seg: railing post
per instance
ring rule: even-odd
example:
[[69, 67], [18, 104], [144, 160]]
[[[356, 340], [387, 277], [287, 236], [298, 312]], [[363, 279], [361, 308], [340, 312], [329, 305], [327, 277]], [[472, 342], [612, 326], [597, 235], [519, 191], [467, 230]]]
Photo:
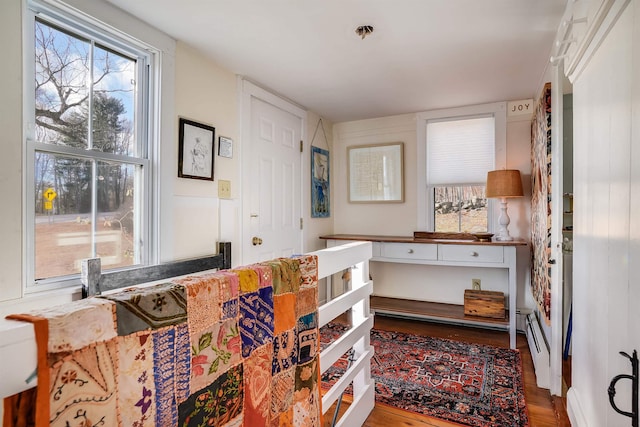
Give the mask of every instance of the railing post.
[[100, 258], [82, 259], [81, 275], [82, 289], [82, 298], [86, 298], [90, 296], [99, 295], [100, 293], [99, 284], [101, 273], [101, 262]]
[[218, 253], [222, 255], [223, 257], [223, 265], [221, 269], [230, 269], [231, 267], [231, 242], [219, 242], [218, 245]]

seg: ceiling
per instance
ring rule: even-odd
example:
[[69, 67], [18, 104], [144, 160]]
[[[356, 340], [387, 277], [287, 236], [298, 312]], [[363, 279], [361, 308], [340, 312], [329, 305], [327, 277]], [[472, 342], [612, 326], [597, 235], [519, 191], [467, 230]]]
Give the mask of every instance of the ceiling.
[[[540, 86], [556, 34], [567, 0], [231, 0], [108, 0], [113, 4], [156, 27], [176, 39], [195, 47], [221, 66], [291, 100], [333, 122], [346, 121], [490, 102], [532, 98]], [[363, 40], [354, 32], [359, 25], [372, 25], [375, 31]]]

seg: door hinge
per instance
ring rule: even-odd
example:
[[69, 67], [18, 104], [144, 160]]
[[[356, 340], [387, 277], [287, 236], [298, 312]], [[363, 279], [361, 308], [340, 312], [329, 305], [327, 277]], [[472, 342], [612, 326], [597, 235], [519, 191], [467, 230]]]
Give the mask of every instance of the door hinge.
[[300, 140], [300, 151], [302, 154], [303, 150], [303, 140]]
[[300, 221], [300, 230], [303, 230], [303, 219], [301, 216]]

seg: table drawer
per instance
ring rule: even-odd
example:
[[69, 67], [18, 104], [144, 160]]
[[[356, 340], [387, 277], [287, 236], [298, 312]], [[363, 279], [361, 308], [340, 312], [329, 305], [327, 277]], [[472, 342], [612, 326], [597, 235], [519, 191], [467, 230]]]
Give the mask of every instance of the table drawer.
[[385, 258], [404, 259], [429, 260], [437, 260], [438, 249], [436, 244], [425, 244], [403, 243], [382, 243], [380, 256]]
[[503, 247], [499, 246], [462, 245], [440, 245], [440, 260], [445, 261], [474, 262], [485, 263], [504, 263], [504, 254]]

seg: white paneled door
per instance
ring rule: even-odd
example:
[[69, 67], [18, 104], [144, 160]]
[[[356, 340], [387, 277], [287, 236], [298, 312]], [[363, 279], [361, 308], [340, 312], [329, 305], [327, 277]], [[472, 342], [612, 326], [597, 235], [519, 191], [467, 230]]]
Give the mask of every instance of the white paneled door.
[[256, 96], [245, 97], [249, 104], [250, 111], [248, 128], [249, 138], [244, 140], [249, 144], [243, 149], [244, 156], [243, 167], [243, 263], [248, 264], [279, 257], [287, 257], [301, 252], [302, 246], [301, 213], [301, 144], [303, 119], [297, 114], [293, 113]]

